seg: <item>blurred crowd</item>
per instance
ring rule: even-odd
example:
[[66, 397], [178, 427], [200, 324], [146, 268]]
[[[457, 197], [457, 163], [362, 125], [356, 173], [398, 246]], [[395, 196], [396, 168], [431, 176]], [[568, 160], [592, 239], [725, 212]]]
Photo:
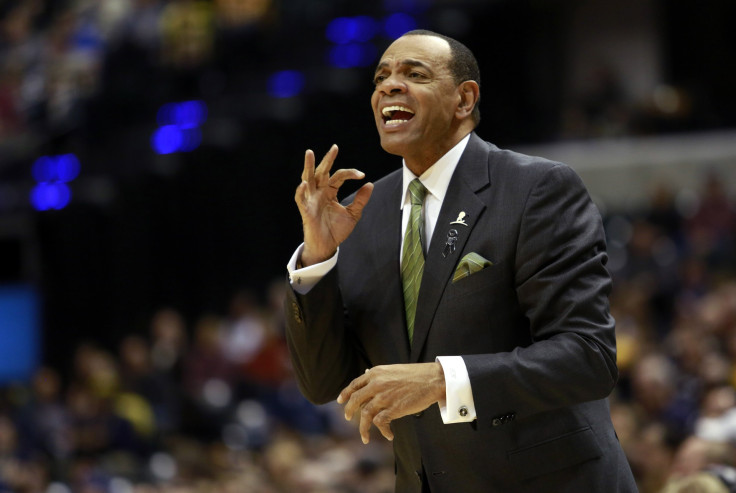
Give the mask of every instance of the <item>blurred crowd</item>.
[[[393, 489], [393, 461], [389, 443], [377, 436], [368, 447], [360, 443], [355, 425], [344, 420], [336, 403], [317, 407], [305, 401], [294, 384], [284, 339], [282, 308], [285, 284], [279, 279], [261, 296], [245, 291], [234, 294], [226, 314], [208, 314], [188, 322], [173, 308], [164, 308], [152, 315], [149, 332], [127, 334], [112, 351], [87, 341], [79, 344], [68, 369], [41, 368], [31, 384], [6, 387], [0, 411], [0, 491], [66, 493], [285, 491], [344, 492], [381, 492]], [[736, 201], [728, 197], [717, 176], [709, 176], [699, 195], [683, 197], [662, 187], [652, 194], [651, 207], [635, 215], [605, 217], [614, 285], [610, 303], [617, 323], [619, 382], [611, 398], [611, 411], [616, 429], [642, 492], [736, 492]]]
[[113, 351], [89, 342], [80, 342], [67, 368], [40, 368], [30, 384], [17, 384], [4, 389], [0, 406], [0, 492], [96, 493], [201, 492], [380, 492], [393, 490], [394, 474], [390, 444], [377, 438], [367, 447], [358, 440], [357, 427], [345, 421], [339, 405], [312, 406], [301, 396], [291, 376], [282, 320], [283, 280], [274, 283], [265, 304], [246, 291], [235, 294], [226, 315], [209, 314], [201, 317], [190, 327], [178, 311], [166, 307], [153, 314], [149, 333], [126, 335]]
[[[115, 111], [113, 120], [125, 119], [126, 107], [137, 108], [156, 97], [176, 99], [177, 84], [201, 85], [201, 71], [221, 61], [230, 65], [251, 63], [259, 50], [255, 38], [262, 44], [267, 43], [262, 29], [272, 21], [273, 11], [270, 0], [73, 0], [61, 2], [46, 0], [8, 0], [0, 3], [0, 156], [10, 159], [17, 158], [47, 138], [63, 135], [84, 125], [94, 112], [88, 106], [103, 91], [107, 112], [101, 119], [110, 119], [110, 111]], [[184, 97], [192, 97], [202, 91], [187, 89]]]
[[[669, 491], [736, 491], [736, 344], [736, 202], [727, 196], [723, 183], [715, 175], [707, 177], [698, 197], [689, 197], [661, 188], [652, 194], [651, 207], [636, 217], [610, 217], [607, 221], [614, 289], [611, 299], [612, 311], [617, 321], [618, 361], [621, 377], [612, 399], [612, 416], [619, 437], [643, 492], [657, 492], [669, 480]], [[698, 473], [723, 478], [716, 489], [692, 489], [690, 476]]]

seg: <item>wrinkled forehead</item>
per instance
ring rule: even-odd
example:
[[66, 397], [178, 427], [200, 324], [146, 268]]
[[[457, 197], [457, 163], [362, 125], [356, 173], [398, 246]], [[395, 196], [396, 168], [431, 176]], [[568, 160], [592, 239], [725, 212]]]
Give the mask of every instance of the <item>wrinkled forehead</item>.
[[380, 59], [378, 65], [391, 65], [402, 62], [406, 60], [415, 60], [436, 69], [447, 67], [450, 56], [450, 47], [446, 40], [434, 36], [420, 35], [410, 35], [399, 38], [390, 45], [383, 54]]

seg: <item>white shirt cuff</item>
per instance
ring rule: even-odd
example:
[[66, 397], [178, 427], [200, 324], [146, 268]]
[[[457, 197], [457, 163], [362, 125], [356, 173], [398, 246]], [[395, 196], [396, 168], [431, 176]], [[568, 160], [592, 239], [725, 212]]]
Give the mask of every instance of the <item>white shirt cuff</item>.
[[308, 293], [336, 264], [339, 251], [339, 246], [334, 256], [326, 261], [309, 266], [297, 269], [296, 264], [302, 253], [305, 244], [302, 243], [293, 254], [287, 265], [291, 285], [295, 292], [304, 295]]
[[470, 380], [465, 363], [461, 356], [440, 356], [435, 359], [441, 364], [445, 376], [446, 388], [446, 395], [445, 402], [438, 402], [440, 412], [442, 419], [445, 424], [470, 422], [476, 419], [476, 413]]

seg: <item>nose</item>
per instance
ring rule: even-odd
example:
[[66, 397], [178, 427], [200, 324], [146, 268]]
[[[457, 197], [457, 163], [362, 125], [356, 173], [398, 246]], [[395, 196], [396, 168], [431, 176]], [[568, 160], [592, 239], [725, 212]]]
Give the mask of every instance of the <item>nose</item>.
[[394, 75], [392, 75], [383, 80], [379, 85], [379, 91], [387, 95], [400, 94], [406, 91], [406, 85], [399, 78]]

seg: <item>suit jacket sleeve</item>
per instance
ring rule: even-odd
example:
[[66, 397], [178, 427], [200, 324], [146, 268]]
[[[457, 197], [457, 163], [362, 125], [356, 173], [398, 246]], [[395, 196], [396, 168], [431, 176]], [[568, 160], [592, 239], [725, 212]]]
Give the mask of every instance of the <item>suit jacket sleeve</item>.
[[333, 269], [319, 281], [306, 295], [300, 295], [287, 285], [286, 312], [286, 337], [298, 386], [305, 397], [315, 404], [322, 404], [334, 400], [342, 389], [349, 384], [351, 380], [362, 373], [367, 367], [350, 330], [346, 330], [346, 321], [337, 278], [337, 268]]
[[[464, 356], [471, 382], [479, 421], [514, 412], [518, 418], [545, 411], [606, 397], [614, 386], [618, 375], [615, 360], [614, 322], [609, 313], [608, 296], [612, 282], [606, 268], [605, 238], [599, 214], [578, 176], [565, 165], [555, 165], [543, 172], [530, 189], [523, 210], [516, 242], [514, 263], [515, 289], [520, 309], [528, 321], [532, 344], [505, 353]], [[516, 326], [500, 330], [525, 330]]]

